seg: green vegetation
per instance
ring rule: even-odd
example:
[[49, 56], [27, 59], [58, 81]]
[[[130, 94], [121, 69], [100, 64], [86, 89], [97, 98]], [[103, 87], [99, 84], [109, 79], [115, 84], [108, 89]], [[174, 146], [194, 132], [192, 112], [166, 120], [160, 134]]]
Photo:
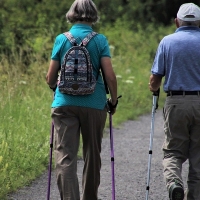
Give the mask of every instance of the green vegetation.
[[[146, 29], [142, 28], [139, 24], [135, 27], [137, 31], [133, 31], [128, 29], [124, 23], [118, 22], [111, 28], [107, 28], [104, 31], [110, 42], [111, 46], [111, 52], [113, 52], [113, 66], [117, 76], [119, 89], [119, 93], [123, 97], [119, 100], [118, 109], [113, 119], [115, 125], [119, 125], [122, 121], [136, 119], [140, 115], [146, 113], [150, 111], [152, 106], [152, 94], [153, 93], [149, 92], [148, 86], [150, 71], [159, 41], [161, 40], [164, 35], [170, 33], [174, 31], [174, 26], [166, 27], [161, 27], [156, 29], [151, 25], [147, 26]], [[160, 102], [160, 106], [164, 105], [163, 104], [163, 95], [161, 91]]]
[[39, 66], [35, 63], [31, 66], [32, 70], [31, 74], [23, 74], [20, 70], [20, 65], [10, 66], [5, 63], [0, 65], [1, 77], [1, 88], [0, 90], [1, 94], [0, 101], [1, 101], [0, 130], [0, 200], [5, 196], [7, 192], [14, 190], [18, 187], [28, 183], [28, 181], [33, 179], [44, 171], [47, 166], [48, 149], [49, 145], [50, 117], [50, 107], [51, 95], [44, 82], [44, 75], [46, 69]]
[[[51, 44], [58, 33], [63, 32], [69, 27], [66, 22], [65, 15], [74, 0], [70, 0], [59, 2], [52, 0], [0, 0], [0, 59], [2, 53], [8, 57], [9, 62], [12, 62], [12, 53], [16, 51], [26, 65], [26, 66], [32, 63], [32, 56], [40, 52], [41, 58], [43, 61], [47, 61], [49, 57], [49, 52], [51, 48]], [[146, 24], [153, 23], [157, 25], [162, 24], [167, 25], [171, 24], [172, 20], [176, 15], [178, 9], [181, 4], [188, 1], [182, 0], [176, 0], [172, 1], [166, 0], [115, 0], [111, 1], [105, 0], [94, 0], [95, 3], [99, 11], [101, 25], [95, 27], [101, 27], [107, 25], [113, 26], [119, 19], [127, 22], [130, 29], [134, 29], [136, 23], [141, 23], [139, 24], [146, 28]], [[199, 0], [193, 0], [193, 3], [199, 4]]]
[[[1, 109], [0, 119], [0, 199], [4, 199], [8, 193], [28, 184], [48, 168], [49, 154], [50, 127], [51, 123], [50, 113], [51, 111], [52, 92], [46, 84], [45, 77], [48, 68], [51, 50], [55, 36], [59, 33], [67, 30], [71, 26], [65, 22], [65, 14], [73, 0], [62, 2], [43, 0], [0, 0], [0, 48], [0, 111]], [[148, 88], [148, 85], [151, 67], [159, 41], [166, 35], [173, 32], [175, 28], [174, 26], [154, 25], [148, 22], [163, 23], [155, 20], [165, 18], [164, 24], [169, 23], [173, 15], [166, 14], [165, 8], [169, 10], [169, 6], [165, 7], [167, 0], [158, 1], [156, 0], [137, 1], [119, 0], [113, 1], [97, 0], [95, 2], [100, 12], [101, 19], [100, 23], [94, 26], [94, 30], [107, 36], [112, 54], [113, 66], [117, 76], [119, 88], [118, 93], [123, 96], [119, 101], [117, 111], [113, 118], [113, 126], [119, 126], [123, 121], [136, 119], [140, 115], [151, 111], [152, 105], [152, 95]], [[161, 90], [159, 106], [162, 107], [164, 99], [164, 95]], [[180, 5], [180, 0], [170, 2], [170, 6], [176, 4], [175, 8]]]

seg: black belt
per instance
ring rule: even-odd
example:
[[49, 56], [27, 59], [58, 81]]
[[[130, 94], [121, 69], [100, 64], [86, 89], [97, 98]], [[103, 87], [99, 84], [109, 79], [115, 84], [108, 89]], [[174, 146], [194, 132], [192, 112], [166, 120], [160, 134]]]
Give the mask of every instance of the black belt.
[[168, 93], [167, 91], [167, 96], [180, 95], [200, 95], [200, 91], [169, 91]]

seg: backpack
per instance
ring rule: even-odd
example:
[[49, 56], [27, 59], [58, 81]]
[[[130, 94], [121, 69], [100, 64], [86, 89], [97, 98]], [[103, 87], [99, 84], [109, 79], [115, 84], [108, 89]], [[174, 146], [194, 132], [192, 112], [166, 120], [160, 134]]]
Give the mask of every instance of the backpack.
[[58, 86], [60, 92], [73, 95], [85, 95], [93, 93], [96, 85], [96, 79], [93, 73], [93, 67], [91, 62], [90, 55], [86, 47], [91, 38], [98, 34], [96, 32], [92, 32], [87, 35], [78, 46], [75, 39], [70, 32], [65, 32], [64, 34], [68, 39], [72, 45], [72, 47], [65, 53], [63, 64], [62, 62]]

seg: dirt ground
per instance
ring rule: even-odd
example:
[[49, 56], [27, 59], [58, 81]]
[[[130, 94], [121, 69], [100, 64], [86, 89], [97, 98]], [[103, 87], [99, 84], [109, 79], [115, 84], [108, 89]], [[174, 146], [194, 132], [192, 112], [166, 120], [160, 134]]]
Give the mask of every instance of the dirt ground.
[[[150, 114], [142, 116], [137, 120], [132, 121], [128, 121], [122, 124], [120, 128], [116, 129], [113, 129], [114, 138], [115, 178], [115, 192], [116, 200], [145, 200], [146, 192], [146, 185], [149, 157], [150, 129], [151, 131], [151, 112]], [[162, 153], [161, 149], [164, 137], [163, 130], [162, 110], [158, 110], [155, 116], [153, 144], [153, 152], [151, 162], [150, 185], [149, 196], [149, 200], [169, 200], [163, 179], [162, 168]], [[106, 130], [106, 133], [103, 139], [102, 146], [102, 156], [101, 183], [99, 189], [99, 199], [104, 200], [112, 200], [112, 179], [111, 172], [110, 149], [110, 143], [109, 130]], [[45, 172], [41, 177], [33, 182], [29, 187], [25, 187], [15, 193], [10, 195], [6, 200], [45, 200], [47, 193], [48, 172]], [[51, 200], [60, 200], [55, 178], [55, 172], [52, 172], [51, 191]], [[81, 177], [83, 166], [83, 160], [78, 160], [78, 174], [80, 185], [81, 183]], [[186, 183], [188, 162], [183, 165], [183, 178]], [[80, 189], [81, 191], [81, 184]]]

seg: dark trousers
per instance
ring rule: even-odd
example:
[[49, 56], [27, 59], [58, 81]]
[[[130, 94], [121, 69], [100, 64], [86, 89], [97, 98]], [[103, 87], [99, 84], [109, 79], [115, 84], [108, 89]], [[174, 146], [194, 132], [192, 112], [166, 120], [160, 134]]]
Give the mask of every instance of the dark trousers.
[[106, 110], [100, 110], [89, 108], [73, 106], [66, 106], [52, 109], [52, 117], [54, 122], [55, 130], [55, 157], [57, 177], [57, 182], [60, 194], [62, 200], [80, 200], [79, 187], [77, 173], [77, 155], [79, 147], [80, 133], [82, 134], [83, 148], [83, 155], [84, 165], [82, 183], [82, 200], [98, 200], [98, 188], [100, 184], [100, 178], [101, 160], [100, 156], [101, 150], [101, 145], [103, 134], [103, 130], [105, 126], [106, 118], [107, 114]]

